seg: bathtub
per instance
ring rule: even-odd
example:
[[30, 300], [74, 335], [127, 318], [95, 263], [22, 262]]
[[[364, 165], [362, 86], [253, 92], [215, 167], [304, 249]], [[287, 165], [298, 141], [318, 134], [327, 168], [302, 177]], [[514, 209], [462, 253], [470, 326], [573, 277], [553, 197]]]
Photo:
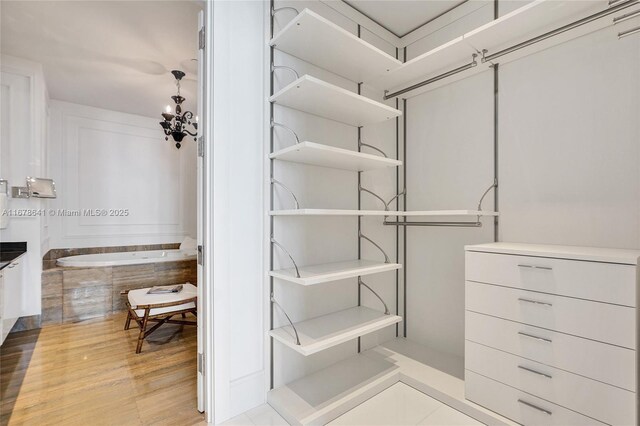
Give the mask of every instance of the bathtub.
[[176, 249], [170, 250], [161, 250], [139, 251], [91, 254], [64, 257], [57, 259], [57, 265], [65, 267], [99, 267], [123, 265], [129, 265], [164, 262], [177, 261], [196, 259], [196, 250], [192, 250], [188, 251]]

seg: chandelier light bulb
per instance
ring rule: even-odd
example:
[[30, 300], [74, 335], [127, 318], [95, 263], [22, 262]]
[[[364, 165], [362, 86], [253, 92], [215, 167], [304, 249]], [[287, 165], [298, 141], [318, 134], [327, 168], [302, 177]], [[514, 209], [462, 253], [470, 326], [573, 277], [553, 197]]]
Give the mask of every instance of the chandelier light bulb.
[[165, 108], [165, 112], [167, 113], [171, 113], [172, 111], [172, 109], [170, 105], [167, 105]]

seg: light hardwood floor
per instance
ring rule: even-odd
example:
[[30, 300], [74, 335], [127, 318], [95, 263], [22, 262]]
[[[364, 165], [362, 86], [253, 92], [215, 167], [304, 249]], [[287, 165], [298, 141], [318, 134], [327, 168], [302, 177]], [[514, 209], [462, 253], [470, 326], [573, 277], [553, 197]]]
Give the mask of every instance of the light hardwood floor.
[[196, 410], [196, 357], [197, 349], [196, 328], [166, 324], [145, 340], [142, 353], [135, 355], [138, 329], [123, 330], [125, 314], [116, 314], [109, 317], [70, 324], [45, 326], [40, 332], [34, 347], [32, 336], [15, 333], [10, 336], [0, 350], [0, 375], [2, 400], [0, 405], [2, 424], [17, 425], [75, 425], [153, 425], [158, 424], [183, 425], [204, 424], [204, 417]]

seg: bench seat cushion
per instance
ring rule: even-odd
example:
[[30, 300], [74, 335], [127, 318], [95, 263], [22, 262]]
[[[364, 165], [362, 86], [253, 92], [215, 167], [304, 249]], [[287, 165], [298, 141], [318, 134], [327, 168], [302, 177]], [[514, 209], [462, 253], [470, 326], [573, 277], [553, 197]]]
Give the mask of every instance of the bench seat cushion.
[[[190, 299], [197, 296], [197, 288], [193, 285], [189, 283], [185, 283], [182, 290], [178, 293], [154, 294], [147, 294], [149, 288], [138, 289], [129, 291], [128, 296], [129, 303], [139, 317], [144, 316], [144, 309], [134, 309], [140, 305], [148, 305], [170, 303]], [[169, 313], [191, 308], [195, 308], [195, 302], [191, 302], [168, 307], [158, 308], [152, 308], [149, 315], [156, 315]]]

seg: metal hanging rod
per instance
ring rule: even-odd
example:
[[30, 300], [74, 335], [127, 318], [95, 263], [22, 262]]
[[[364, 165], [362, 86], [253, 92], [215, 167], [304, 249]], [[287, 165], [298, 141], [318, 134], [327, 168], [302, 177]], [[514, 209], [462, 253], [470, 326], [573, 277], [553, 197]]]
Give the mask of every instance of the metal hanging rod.
[[277, 185], [283, 188], [284, 189], [290, 194], [293, 199], [295, 204], [294, 207], [297, 211], [300, 208], [299, 203], [296, 196], [295, 196], [294, 192], [281, 182], [274, 178], [271, 178], [271, 184]]
[[472, 54], [472, 61], [467, 64], [444, 73], [423, 81], [415, 84], [404, 89], [391, 93], [385, 90], [384, 101], [398, 96], [424, 86], [443, 79], [456, 74], [468, 70], [478, 65], [476, 59], [478, 55], [476, 54]]
[[484, 58], [484, 61], [491, 61], [505, 55], [550, 38], [594, 21], [601, 18], [612, 14], [638, 3], [638, 0], [616, 0], [614, 3], [610, 2], [610, 6], [608, 9], [598, 12], [576, 21], [553, 30], [510, 47], [489, 55]]
[[615, 25], [625, 21], [633, 18], [639, 15], [640, 15], [640, 10], [636, 10], [636, 11], [625, 14], [620, 16], [613, 19], [613, 24]]
[[385, 310], [384, 313], [386, 315], [390, 315], [390, 311], [389, 311], [388, 307], [380, 295], [376, 292], [368, 285], [364, 283], [360, 277], [358, 277], [358, 284], [363, 286], [365, 287], [378, 298], [383, 305]]
[[[464, 221], [435, 222], [421, 222], [399, 221], [389, 221], [385, 219], [383, 222], [384, 225], [395, 226], [430, 226], [437, 227], [435, 226], [444, 227], [482, 227], [482, 223], [480, 220], [481, 216], [479, 214], [474, 222]], [[482, 204], [484, 199], [491, 190], [498, 187], [498, 180], [494, 178], [494, 182], [483, 193], [478, 203], [477, 210], [482, 213]]]
[[477, 228], [482, 227], [482, 223], [478, 221], [472, 222], [467, 222], [463, 221], [459, 222], [420, 222], [398, 221], [389, 221], [385, 220], [382, 225], [395, 226], [411, 226], [434, 227], [473, 227]]
[[273, 293], [271, 293], [270, 299], [273, 304], [280, 309], [281, 312], [283, 313], [293, 330], [295, 335], [295, 344], [297, 345], [301, 345], [299, 338], [299, 336], [296, 328], [292, 321], [286, 312], [282, 307], [276, 300]]
[[271, 71], [273, 72], [280, 69], [289, 71], [293, 73], [296, 77], [296, 79], [299, 79], [299, 74], [294, 68], [286, 66], [277, 66], [273, 64], [271, 66]]
[[364, 188], [360, 183], [358, 187], [359, 191], [360, 191], [368, 193], [372, 195], [382, 202], [385, 208], [385, 211], [389, 211], [389, 207], [392, 202], [399, 197], [406, 194], [406, 188], [404, 189], [393, 197], [387, 202], [381, 197], [377, 194], [372, 191], [365, 188]]
[[367, 147], [372, 149], [380, 153], [386, 158], [388, 158], [387, 154], [385, 152], [378, 148], [374, 146], [364, 143], [360, 137], [358, 140], [358, 146], [359, 148], [363, 147]]
[[372, 240], [366, 236], [360, 231], [358, 231], [358, 235], [359, 237], [368, 241], [373, 245], [379, 250], [381, 251], [385, 258], [385, 262], [383, 263], [390, 263], [390, 259], [385, 251], [376, 243]]
[[274, 245], [281, 249], [290, 259], [294, 266], [296, 272], [296, 276], [297, 278], [301, 278], [297, 264], [292, 256], [289, 251], [276, 240], [272, 235], [270, 238], [270, 242]]
[[638, 33], [640, 33], [640, 27], [636, 27], [636, 28], [626, 31], [619, 33], [618, 34], [618, 39], [621, 39], [628, 36]]
[[300, 144], [300, 140], [296, 132], [292, 129], [280, 123], [278, 123], [273, 120], [271, 120], [271, 128], [278, 127], [284, 128], [293, 134], [296, 140], [296, 144]]
[[[492, 61], [500, 57], [521, 49], [589, 23], [637, 4], [639, 0], [613, 0], [609, 2], [609, 8], [605, 10], [598, 12], [574, 22], [512, 46], [492, 54], [486, 56], [486, 51], [483, 51], [482, 63]], [[384, 100], [392, 98], [459, 73], [477, 66], [474, 55], [472, 62], [416, 84], [392, 93], [385, 91]], [[618, 34], [619, 38], [627, 36], [640, 31], [631, 30], [624, 33]]]

